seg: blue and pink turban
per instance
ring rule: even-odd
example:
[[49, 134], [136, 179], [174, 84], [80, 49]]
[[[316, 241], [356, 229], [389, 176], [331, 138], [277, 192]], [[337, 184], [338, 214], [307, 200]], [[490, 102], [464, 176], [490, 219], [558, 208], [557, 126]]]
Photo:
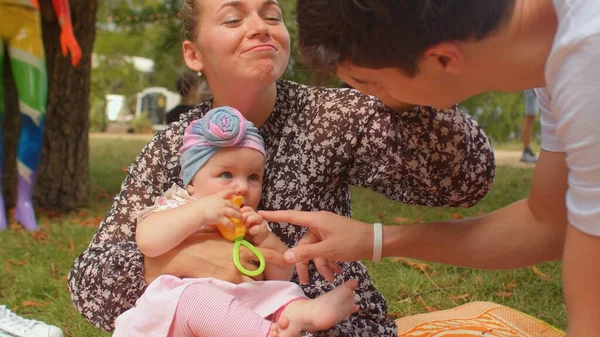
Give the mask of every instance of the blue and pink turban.
[[185, 130], [182, 147], [180, 148], [182, 173], [184, 186], [188, 186], [197, 172], [205, 165], [208, 160], [218, 152], [221, 148], [230, 147], [245, 147], [258, 151], [265, 157], [265, 151], [264, 142], [257, 129], [252, 122], [246, 120], [238, 110], [230, 107], [219, 107], [211, 110], [202, 118], [193, 121]]

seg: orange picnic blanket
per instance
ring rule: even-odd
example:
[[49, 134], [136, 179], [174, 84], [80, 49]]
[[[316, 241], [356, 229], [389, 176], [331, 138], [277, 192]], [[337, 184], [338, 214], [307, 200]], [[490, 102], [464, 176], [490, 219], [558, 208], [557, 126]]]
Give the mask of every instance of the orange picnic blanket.
[[440, 337], [476, 336], [493, 337], [565, 337], [564, 332], [540, 320], [511, 308], [490, 302], [472, 302], [452, 309], [409, 316], [397, 319], [399, 336]]

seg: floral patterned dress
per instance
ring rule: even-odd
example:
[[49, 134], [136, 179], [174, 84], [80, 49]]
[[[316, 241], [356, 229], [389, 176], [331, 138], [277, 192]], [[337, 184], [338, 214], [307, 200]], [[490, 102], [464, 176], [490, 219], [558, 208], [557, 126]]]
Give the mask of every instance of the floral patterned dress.
[[[395, 201], [414, 205], [468, 207], [479, 201], [490, 189], [495, 172], [493, 151], [489, 140], [475, 121], [457, 108], [438, 110], [427, 107], [416, 107], [401, 113], [391, 111], [375, 98], [363, 95], [353, 89], [331, 89], [310, 87], [286, 81], [278, 81], [276, 103], [270, 117], [259, 129], [264, 139], [267, 152], [263, 193], [259, 208], [265, 210], [293, 209], [309, 211], [324, 210], [351, 217], [350, 185], [367, 187]], [[136, 214], [150, 205], [175, 183], [181, 185], [179, 155], [184, 130], [192, 120], [199, 118], [212, 107], [209, 99], [154, 136], [129, 168], [121, 189], [89, 246], [74, 262], [68, 280], [73, 303], [83, 316], [100, 328], [111, 330], [118, 315], [133, 306], [147, 286], [143, 276], [143, 258], [135, 242]], [[387, 303], [374, 286], [364, 265], [360, 262], [342, 263], [343, 273], [331, 284], [320, 276], [312, 264], [309, 268], [310, 281], [302, 288], [308, 297], [315, 298], [351, 278], [360, 280], [356, 292], [360, 311], [329, 330], [313, 334], [317, 336], [396, 336], [397, 329], [393, 320], [387, 317]], [[303, 236], [306, 229], [288, 224], [270, 223], [271, 230], [291, 247]]]

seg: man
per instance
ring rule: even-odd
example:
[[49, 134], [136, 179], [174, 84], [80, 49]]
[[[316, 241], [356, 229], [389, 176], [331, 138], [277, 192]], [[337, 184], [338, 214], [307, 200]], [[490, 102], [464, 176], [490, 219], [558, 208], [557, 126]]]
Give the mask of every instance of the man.
[[522, 132], [523, 152], [520, 161], [527, 163], [537, 163], [537, 157], [531, 149], [530, 144], [532, 136], [535, 118], [536, 118], [538, 108], [534, 90], [529, 89], [523, 91], [524, 98], [525, 112], [525, 118], [522, 127]]
[[182, 72], [179, 76], [176, 82], [176, 88], [181, 97], [180, 103], [174, 108], [167, 112], [166, 119], [167, 124], [178, 121], [181, 115], [187, 113], [202, 101], [210, 96], [210, 93], [206, 82], [200, 81], [200, 78], [196, 74], [188, 72]]
[[[286, 252], [287, 261], [304, 262], [313, 258], [322, 269], [328, 269], [326, 260], [376, 259], [380, 256], [403, 256], [478, 268], [516, 268], [548, 260], [562, 259], [565, 302], [568, 307], [569, 337], [596, 336], [600, 330], [600, 288], [597, 283], [600, 278], [600, 159], [600, 62], [600, 1], [572, 0], [298, 0], [297, 16], [300, 49], [314, 70], [331, 70], [351, 86], [365, 93], [377, 96], [390, 107], [402, 102], [446, 107], [479, 93], [491, 90], [514, 92], [530, 88], [545, 87], [536, 91], [541, 112], [542, 148], [535, 171], [529, 197], [485, 216], [453, 222], [384, 227], [382, 239], [378, 227], [322, 212], [308, 213], [290, 211], [264, 212], [263, 216], [269, 220], [293, 223], [310, 227], [302, 245]], [[375, 237], [372, 242], [364, 237]]]

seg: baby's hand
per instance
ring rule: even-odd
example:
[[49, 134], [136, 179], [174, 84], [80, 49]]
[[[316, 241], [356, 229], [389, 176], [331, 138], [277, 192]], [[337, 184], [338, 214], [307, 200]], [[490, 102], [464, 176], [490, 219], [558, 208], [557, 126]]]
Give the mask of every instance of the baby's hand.
[[259, 246], [267, 239], [269, 232], [267, 223], [252, 207], [246, 206], [241, 209], [241, 214], [246, 225], [248, 229], [247, 234], [248, 240], [254, 244], [254, 245]]
[[227, 198], [232, 195], [232, 191], [225, 191], [202, 198], [196, 202], [197, 208], [201, 215], [201, 222], [203, 226], [214, 226], [220, 224], [224, 225], [233, 229], [234, 227], [229, 218], [235, 218], [239, 220], [243, 220], [239, 207], [234, 204], [229, 200]]

